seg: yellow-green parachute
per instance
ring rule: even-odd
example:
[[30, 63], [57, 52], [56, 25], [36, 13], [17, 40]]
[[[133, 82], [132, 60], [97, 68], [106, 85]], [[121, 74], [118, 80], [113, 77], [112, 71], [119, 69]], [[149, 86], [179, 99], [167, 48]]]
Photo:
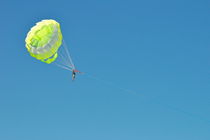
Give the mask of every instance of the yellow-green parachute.
[[54, 20], [50, 20], [43, 20], [37, 23], [36, 24], [34, 27], [32, 27], [30, 31], [29, 31], [25, 40], [26, 44], [26, 47], [31, 56], [37, 59], [49, 64], [56, 60], [56, 59], [58, 56], [57, 52], [62, 43], [62, 35], [60, 27], [60, 24]]

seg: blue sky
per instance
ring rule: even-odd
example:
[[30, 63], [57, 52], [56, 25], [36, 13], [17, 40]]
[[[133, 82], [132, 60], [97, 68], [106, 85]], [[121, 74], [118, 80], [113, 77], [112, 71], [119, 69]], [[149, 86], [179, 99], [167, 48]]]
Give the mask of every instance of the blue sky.
[[[178, 140], [205, 140], [210, 139], [210, 79], [209, 75], [210, 63], [210, 45], [209, 38], [210, 31], [209, 6], [210, 2], [206, 0], [178, 0], [174, 1], [162, 0], [105, 0], [81, 0], [75, 1], [69, 0], [49, 1], [35, 0], [37, 1], [23, 0], [17, 1], [4, 0], [0, 2], [1, 31], [0, 80], [0, 139], [5, 140], [96, 140]], [[34, 24], [43, 19], [55, 19], [60, 23], [63, 35], [70, 49], [74, 62], [78, 69], [86, 73], [78, 76], [75, 82], [71, 82], [71, 73], [57, 67], [43, 63], [31, 57], [26, 50], [24, 41], [27, 33]]]

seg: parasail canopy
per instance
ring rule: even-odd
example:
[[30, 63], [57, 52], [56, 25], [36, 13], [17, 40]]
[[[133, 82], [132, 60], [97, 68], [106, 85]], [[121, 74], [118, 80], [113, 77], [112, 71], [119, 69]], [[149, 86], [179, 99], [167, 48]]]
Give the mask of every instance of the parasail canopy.
[[31, 56], [41, 61], [49, 64], [56, 60], [57, 56], [58, 58], [58, 54], [57, 52], [62, 43], [62, 35], [60, 27], [60, 24], [54, 20], [50, 19], [51, 20], [43, 20], [39, 22], [34, 26], [29, 31], [25, 40], [26, 44], [26, 47]]

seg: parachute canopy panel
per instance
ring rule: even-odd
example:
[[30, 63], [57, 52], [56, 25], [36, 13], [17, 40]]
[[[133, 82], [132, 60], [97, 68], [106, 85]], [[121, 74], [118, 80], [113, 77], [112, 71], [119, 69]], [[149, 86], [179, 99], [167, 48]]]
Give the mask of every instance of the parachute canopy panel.
[[29, 31], [25, 40], [26, 44], [26, 47], [31, 56], [36, 58], [37, 59], [49, 64], [56, 60], [57, 56], [58, 56], [57, 52], [62, 43], [62, 35], [60, 27], [60, 24], [54, 20], [50, 20], [52, 19], [48, 20], [43, 20], [37, 23], [36, 24], [34, 27], [32, 27], [30, 31]]

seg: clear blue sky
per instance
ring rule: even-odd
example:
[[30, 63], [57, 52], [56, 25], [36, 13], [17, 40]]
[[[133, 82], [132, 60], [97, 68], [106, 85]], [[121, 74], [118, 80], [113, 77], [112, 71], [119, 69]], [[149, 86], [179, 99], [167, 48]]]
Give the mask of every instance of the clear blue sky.
[[[14, 1], [6, 0], [1, 0], [0, 4], [1, 30], [0, 38], [1, 42], [0, 69], [0, 140], [7, 140], [210, 140], [210, 41], [210, 12], [208, 0], [129, 0], [52, 0], [48, 1], [38, 0], [18, 0]], [[41, 62], [31, 57], [26, 50], [24, 41], [27, 33], [34, 24], [43, 19], [55, 19], [60, 23], [65, 40], [69, 46], [74, 62], [79, 70], [90, 74], [102, 80], [91, 79], [86, 75], [79, 75], [75, 82], [71, 82], [71, 72]], [[131, 94], [128, 90], [136, 91], [136, 94]], [[109, 86], [110, 82], [115, 84]]]

